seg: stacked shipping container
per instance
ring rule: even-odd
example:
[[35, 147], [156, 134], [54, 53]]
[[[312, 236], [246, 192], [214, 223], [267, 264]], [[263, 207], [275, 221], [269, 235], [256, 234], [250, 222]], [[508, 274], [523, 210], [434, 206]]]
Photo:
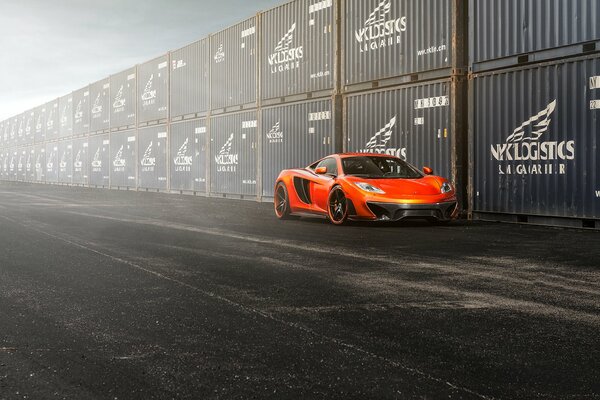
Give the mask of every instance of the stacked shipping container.
[[[594, 0], [556, 0], [537, 2], [470, 0], [468, 9], [462, 0], [296, 0], [265, 12], [166, 55], [97, 82], [0, 124], [0, 175], [2, 179], [192, 193], [240, 198], [271, 199], [277, 174], [284, 168], [300, 167], [335, 151], [379, 152], [399, 156], [420, 167], [425, 165], [454, 180], [463, 200], [475, 214], [507, 219], [573, 217], [586, 221], [600, 219], [600, 189], [596, 175], [600, 74], [597, 57], [581, 55], [600, 51], [599, 7]], [[467, 153], [467, 120], [470, 120], [470, 159]], [[467, 119], [467, 82], [470, 86], [470, 118]], [[472, 167], [468, 180], [468, 158]], [[543, 59], [547, 64], [532, 64]]]

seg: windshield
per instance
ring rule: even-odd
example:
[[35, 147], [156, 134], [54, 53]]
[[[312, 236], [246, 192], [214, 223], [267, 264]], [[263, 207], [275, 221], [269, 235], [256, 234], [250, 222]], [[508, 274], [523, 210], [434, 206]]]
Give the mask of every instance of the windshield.
[[359, 177], [376, 179], [377, 178], [416, 179], [422, 178], [423, 174], [409, 164], [397, 158], [388, 157], [364, 156], [358, 157], [342, 158], [343, 169], [345, 174]]

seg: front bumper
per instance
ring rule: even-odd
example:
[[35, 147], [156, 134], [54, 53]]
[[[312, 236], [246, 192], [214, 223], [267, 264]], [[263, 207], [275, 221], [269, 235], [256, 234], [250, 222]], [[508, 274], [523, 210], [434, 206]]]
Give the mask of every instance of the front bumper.
[[391, 203], [369, 201], [365, 204], [378, 221], [397, 221], [412, 218], [419, 218], [432, 219], [440, 221], [450, 221], [456, 218], [459, 212], [458, 202], [456, 201], [426, 204], [413, 204]]

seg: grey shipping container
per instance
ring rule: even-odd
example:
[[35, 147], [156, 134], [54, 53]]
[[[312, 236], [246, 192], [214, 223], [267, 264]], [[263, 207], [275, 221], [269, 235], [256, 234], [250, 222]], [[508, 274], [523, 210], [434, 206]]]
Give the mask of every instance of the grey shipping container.
[[18, 138], [18, 131], [20, 119], [17, 115], [16, 117], [11, 118], [10, 122], [9, 141], [8, 145], [13, 146], [17, 144]]
[[131, 128], [136, 125], [137, 99], [136, 74], [136, 68], [134, 67], [120, 73], [110, 76], [110, 100], [109, 104], [110, 110], [110, 126], [111, 130], [115, 130]]
[[9, 180], [14, 181], [18, 180], [17, 179], [17, 172], [18, 156], [19, 158], [18, 151], [15, 149], [11, 149], [9, 155], [9, 161], [8, 165], [9, 169]]
[[53, 140], [58, 139], [59, 135], [60, 123], [59, 100], [57, 99], [49, 102], [45, 105], [46, 113], [46, 119], [45, 140]]
[[480, 71], [511, 66], [520, 63], [541, 61], [556, 58], [576, 55], [587, 52], [600, 50], [600, 3], [596, 0], [469, 0], [470, 21], [469, 32], [470, 49], [469, 54], [472, 71]]
[[89, 176], [89, 185], [97, 187], [108, 187], [110, 183], [110, 170], [111, 166], [110, 149], [110, 138], [108, 134], [101, 135], [94, 135], [89, 138], [88, 164]]
[[153, 189], [166, 190], [168, 181], [167, 176], [167, 136], [167, 125], [161, 125], [138, 129], [138, 136], [137, 140], [138, 144], [138, 164], [137, 168], [138, 174], [138, 187], [145, 189]]
[[23, 144], [30, 145], [34, 143], [34, 138], [35, 110], [31, 110], [23, 113], [23, 126], [24, 131]]
[[379, 153], [393, 155], [404, 159], [419, 168], [426, 166], [431, 167], [436, 174], [452, 179], [460, 188], [466, 168], [461, 164], [464, 160], [461, 150], [461, 145], [464, 141], [464, 129], [456, 121], [463, 107], [459, 84], [452, 79], [441, 81], [418, 84], [350, 96], [346, 98], [347, 150], [354, 152]]
[[71, 184], [73, 175], [73, 148], [71, 140], [67, 140], [58, 142], [58, 182], [60, 183]]
[[226, 116], [211, 118], [210, 122], [211, 158], [211, 193], [244, 196], [257, 196], [257, 140], [258, 124], [256, 111], [251, 111]]
[[168, 108], [169, 94], [168, 90], [169, 80], [168, 56], [166, 55], [145, 63], [138, 66], [138, 79], [139, 79], [137, 104], [138, 102], [138, 123], [145, 123], [145, 122], [162, 120], [168, 118]]
[[[449, 76], [453, 73], [452, 68], [466, 67], [466, 52], [464, 39], [466, 31], [466, 12], [461, 0], [348, 0], [344, 2], [343, 21], [343, 83], [347, 91], [350, 86], [365, 83], [377, 82], [377, 87], [371, 84], [364, 88], [380, 87], [387, 78], [394, 84], [414, 80], [410, 75], [428, 72], [439, 71], [437, 77]], [[409, 77], [404, 79], [390, 79], [398, 77]], [[424, 79], [417, 75], [417, 79]]]
[[90, 122], [90, 93], [89, 86], [86, 87], [73, 92], [73, 136], [81, 136], [89, 134]]
[[207, 119], [199, 119], [173, 124], [170, 127], [170, 133], [169, 137], [170, 145], [170, 186], [171, 190], [185, 191], [206, 192], [207, 130]]
[[90, 115], [90, 133], [106, 132], [110, 127], [110, 79], [107, 78], [90, 85], [90, 98], [91, 102]]
[[35, 177], [34, 181], [42, 183], [46, 181], [46, 159], [45, 155], [46, 149], [46, 144], [39, 144], [35, 146], [35, 162], [34, 166], [35, 170]]
[[112, 188], [136, 188], [136, 133], [132, 130], [126, 131], [111, 133], [110, 138], [110, 184]]
[[24, 126], [25, 120], [25, 115], [23, 114], [19, 114], [21, 115], [16, 116], [14, 120], [14, 124], [16, 128], [16, 139], [15, 144], [19, 146], [24, 144], [25, 140], [25, 124]]
[[8, 120], [4, 120], [0, 125], [0, 140], [2, 148], [6, 148], [8, 145], [8, 140], [10, 128], [10, 121]]
[[170, 99], [170, 111], [171, 119], [178, 119], [178, 117], [193, 117], [207, 114], [209, 107], [209, 86], [210, 66], [208, 53], [209, 49], [209, 39], [203, 39], [171, 53]]
[[73, 100], [72, 93], [64, 96], [59, 99], [59, 137], [62, 139], [71, 137], [73, 133]]
[[58, 142], [48, 142], [46, 145], [46, 182], [51, 183], [57, 183], [58, 181], [59, 174], [58, 170], [59, 166], [59, 159]]
[[26, 165], [25, 170], [26, 168], [26, 182], [36, 182], [36, 175], [35, 162], [36, 154], [34, 145], [27, 147]]
[[211, 59], [211, 109], [219, 111], [227, 111], [236, 106], [242, 106], [250, 104], [255, 107], [257, 98], [257, 36], [256, 19], [254, 17], [215, 34], [210, 37], [211, 47], [210, 55]]
[[479, 213], [512, 214], [517, 215], [600, 219], [600, 56], [537, 65], [521, 69], [512, 69], [494, 73], [475, 75], [472, 81], [470, 138], [472, 143], [474, 212]]
[[0, 121], [0, 150], [4, 148], [6, 145], [5, 140], [3, 135], [5, 130], [4, 131], [5, 125], [5, 121]]
[[72, 152], [73, 156], [73, 172], [72, 183], [78, 185], [87, 185], [89, 177], [89, 166], [88, 159], [89, 147], [89, 143], [88, 138], [79, 138], [73, 140], [73, 148]]
[[261, 14], [262, 52], [261, 58], [262, 73], [261, 96], [262, 100], [284, 98], [295, 95], [325, 91], [330, 91], [334, 88], [335, 70], [336, 66], [334, 45], [336, 38], [334, 0], [314, 1], [310, 0], [296, 0], [265, 12]]
[[274, 186], [279, 173], [285, 169], [305, 167], [321, 158], [336, 152], [336, 145], [340, 145], [338, 137], [336, 142], [336, 123], [342, 122], [335, 119], [341, 114], [336, 112], [333, 100], [319, 100], [262, 109], [261, 127], [262, 143], [262, 196], [269, 197], [274, 197]]
[[28, 153], [26, 148], [19, 148], [17, 151], [17, 180], [20, 181], [25, 182], [27, 179], [26, 162]]
[[46, 105], [37, 107], [34, 111], [34, 143], [39, 143], [43, 142], [46, 138]]
[[5, 149], [1, 148], [3, 149], [0, 149], [0, 178], [3, 180], [8, 180], [7, 174], [8, 164], [7, 155]]

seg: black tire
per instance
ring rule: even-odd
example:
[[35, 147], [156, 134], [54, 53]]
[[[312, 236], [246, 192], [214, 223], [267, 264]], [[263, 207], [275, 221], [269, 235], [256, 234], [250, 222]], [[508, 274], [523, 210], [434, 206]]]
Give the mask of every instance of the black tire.
[[289, 199], [288, 190], [283, 182], [278, 182], [275, 189], [275, 194], [274, 203], [275, 213], [278, 218], [282, 220], [289, 219], [291, 213]]
[[331, 222], [335, 225], [342, 225], [346, 223], [348, 219], [349, 210], [348, 201], [345, 194], [340, 186], [335, 186], [330, 192], [328, 198], [328, 217]]

